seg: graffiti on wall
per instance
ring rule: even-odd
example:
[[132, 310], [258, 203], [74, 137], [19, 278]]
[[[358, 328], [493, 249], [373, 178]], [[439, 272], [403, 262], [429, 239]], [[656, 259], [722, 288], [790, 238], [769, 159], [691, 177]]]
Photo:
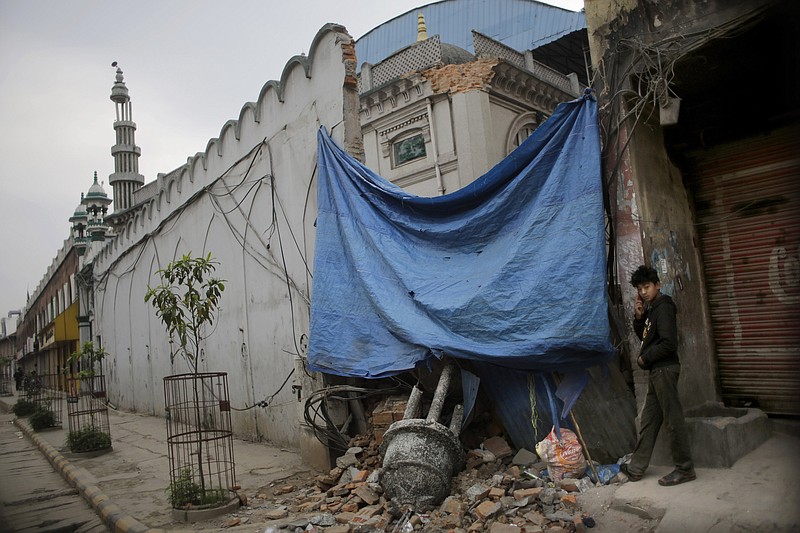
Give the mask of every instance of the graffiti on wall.
[[797, 304], [800, 300], [800, 291], [797, 290], [800, 286], [800, 253], [790, 254], [785, 247], [774, 247], [771, 252], [769, 261], [768, 276], [770, 289], [780, 302], [787, 305]]

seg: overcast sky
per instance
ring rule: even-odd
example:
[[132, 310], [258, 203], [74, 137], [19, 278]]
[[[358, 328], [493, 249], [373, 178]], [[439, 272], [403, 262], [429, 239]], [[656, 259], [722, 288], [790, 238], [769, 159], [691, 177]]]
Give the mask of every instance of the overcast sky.
[[[244, 102], [256, 100], [264, 82], [279, 78], [286, 62], [293, 56], [307, 51], [318, 30], [329, 21], [344, 25], [355, 39], [389, 19], [430, 2], [422, 0], [229, 0], [139, 0], [121, 3], [99, 0], [0, 0], [0, 243], [0, 317], [25, 305], [27, 292], [34, 292], [70, 231], [69, 219], [80, 201], [80, 194], [90, 187], [95, 170], [110, 196], [113, 192], [106, 181], [114, 169], [110, 149], [114, 141], [114, 105], [109, 98], [115, 75], [113, 60], [123, 69], [137, 127], [136, 142], [143, 152], [138, 167], [146, 182], [185, 163], [187, 157], [204, 150], [209, 139], [217, 136], [227, 119], [236, 119]], [[583, 0], [545, 0], [551, 4], [577, 11], [583, 7]]]

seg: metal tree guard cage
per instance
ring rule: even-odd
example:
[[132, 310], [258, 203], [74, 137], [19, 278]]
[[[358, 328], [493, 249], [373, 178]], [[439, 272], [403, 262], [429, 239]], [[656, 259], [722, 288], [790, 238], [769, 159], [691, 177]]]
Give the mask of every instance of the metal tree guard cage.
[[201, 505], [221, 505], [236, 497], [237, 486], [236, 481], [229, 395], [226, 372], [172, 375], [164, 378], [165, 398], [165, 412], [170, 470], [170, 497], [173, 508], [197, 507]]
[[89, 376], [75, 377], [67, 379], [68, 390], [66, 399], [67, 403], [69, 433], [67, 437], [68, 444], [72, 452], [79, 453], [111, 448], [111, 440], [108, 410], [106, 403], [106, 392], [104, 376], [100, 375]]
[[0, 374], [0, 396], [13, 396], [12, 383], [12, 378], [9, 374], [4, 371]]
[[36, 404], [37, 408], [49, 411], [53, 414], [53, 422], [50, 427], [62, 427], [62, 419], [63, 401], [65, 397], [66, 376], [59, 374], [41, 374], [41, 375], [28, 376], [26, 386], [26, 398]]

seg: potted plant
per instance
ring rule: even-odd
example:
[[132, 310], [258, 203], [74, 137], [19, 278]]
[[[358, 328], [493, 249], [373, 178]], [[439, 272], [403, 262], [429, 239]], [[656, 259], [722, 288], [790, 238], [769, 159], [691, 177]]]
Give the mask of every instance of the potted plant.
[[[220, 308], [219, 304], [226, 282], [213, 276], [217, 263], [210, 254], [204, 257], [193, 257], [189, 252], [157, 272], [162, 283], [154, 287], [149, 286], [144, 300], [152, 304], [169, 337], [171, 364], [178, 356], [187, 364], [189, 372], [165, 377], [165, 416], [167, 424], [170, 468], [170, 487], [167, 489], [173, 509], [184, 511], [196, 506], [215, 507], [238, 500], [234, 492], [236, 488], [233, 460], [232, 433], [230, 423], [230, 403], [227, 396], [227, 374], [219, 372], [199, 372], [203, 342], [210, 334]], [[192, 520], [188, 515], [178, 513], [182, 518]]]

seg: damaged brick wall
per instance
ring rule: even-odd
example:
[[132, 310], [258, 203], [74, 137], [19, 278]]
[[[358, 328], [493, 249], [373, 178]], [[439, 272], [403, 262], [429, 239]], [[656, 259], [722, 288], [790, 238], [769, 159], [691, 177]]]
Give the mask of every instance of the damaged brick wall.
[[458, 93], [476, 90], [487, 89], [495, 75], [494, 68], [500, 61], [494, 58], [480, 59], [467, 63], [446, 65], [425, 70], [422, 74], [431, 84], [434, 93]]

